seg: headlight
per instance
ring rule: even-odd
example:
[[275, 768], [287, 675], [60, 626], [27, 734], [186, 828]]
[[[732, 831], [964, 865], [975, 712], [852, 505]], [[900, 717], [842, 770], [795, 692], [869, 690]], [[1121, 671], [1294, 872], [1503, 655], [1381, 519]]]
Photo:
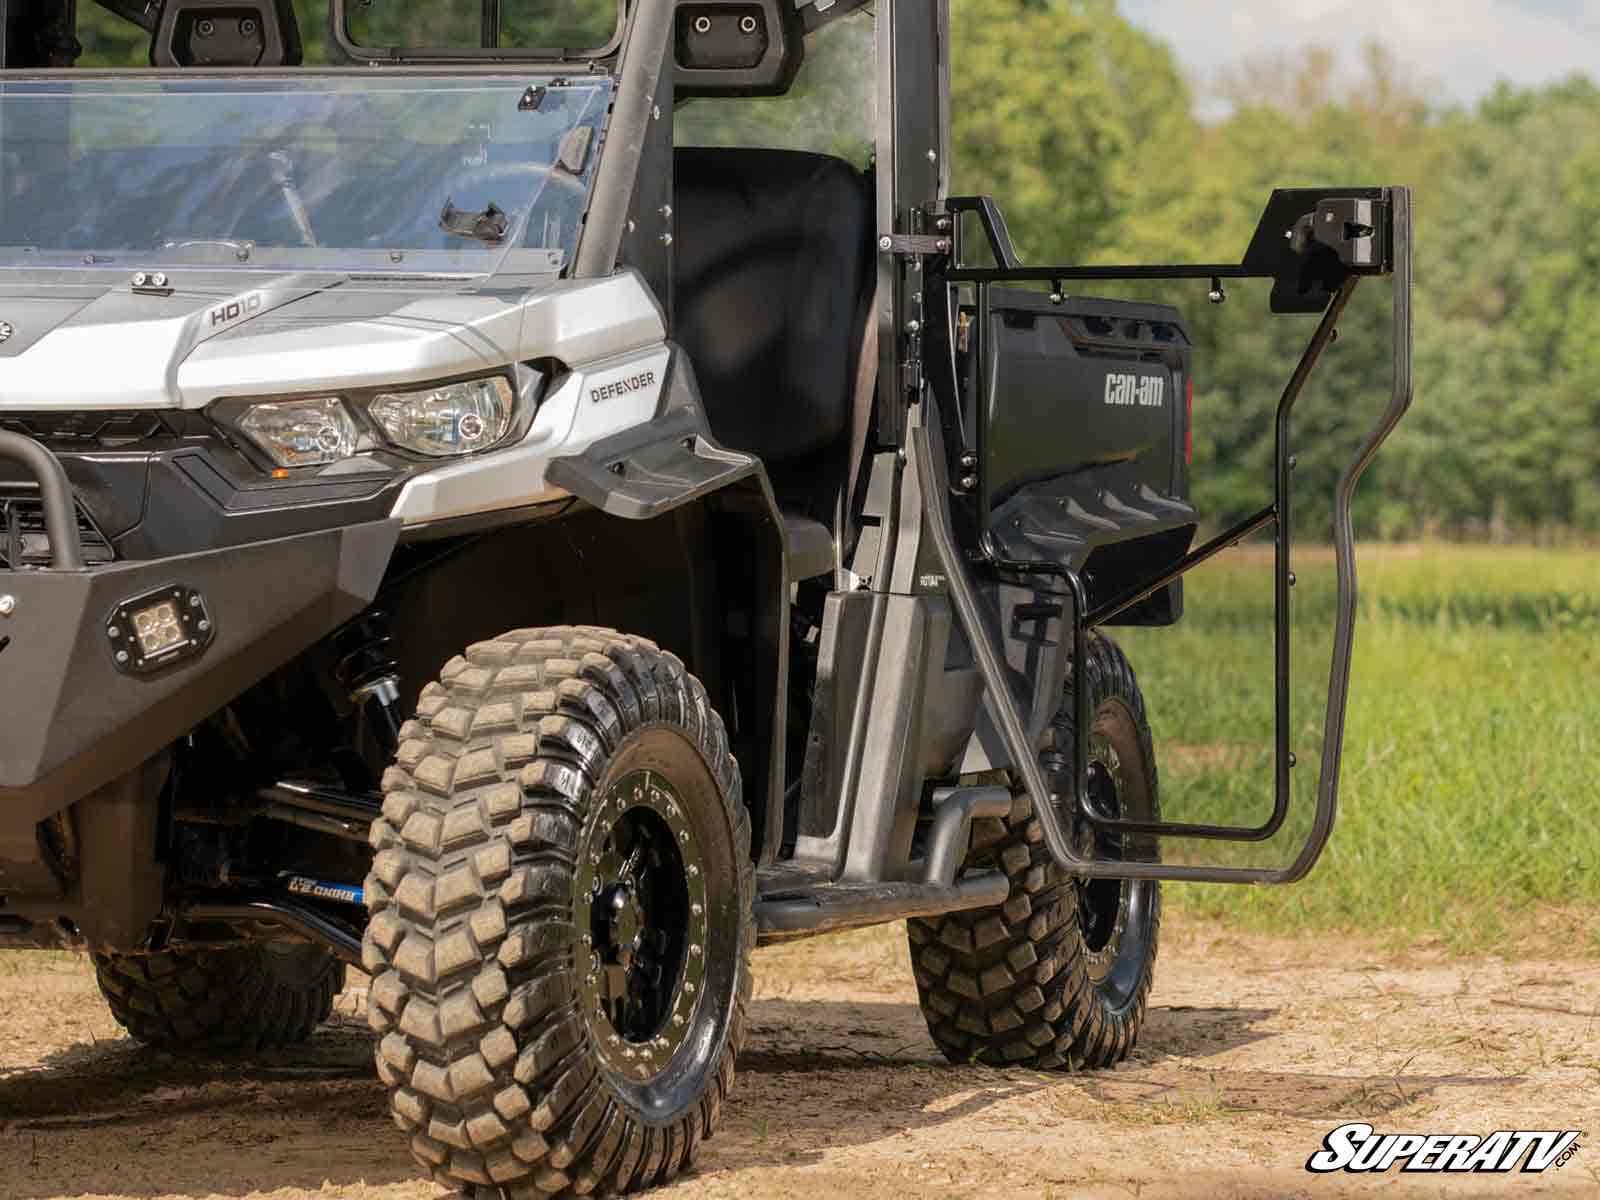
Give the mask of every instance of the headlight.
[[415, 391], [379, 393], [367, 407], [372, 418], [394, 445], [425, 455], [440, 457], [464, 454], [493, 444], [504, 436], [510, 424], [514, 397], [509, 382], [501, 376], [444, 384]]
[[354, 420], [338, 397], [319, 397], [306, 399], [256, 404], [247, 410], [239, 421], [239, 429], [280, 466], [288, 468], [328, 464], [350, 457], [355, 451], [358, 433]]

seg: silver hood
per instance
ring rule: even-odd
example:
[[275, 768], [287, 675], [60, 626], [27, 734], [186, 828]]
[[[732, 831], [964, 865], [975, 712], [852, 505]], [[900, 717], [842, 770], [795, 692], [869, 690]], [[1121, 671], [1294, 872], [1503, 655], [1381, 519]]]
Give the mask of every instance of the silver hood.
[[386, 279], [317, 273], [175, 272], [170, 294], [134, 292], [128, 273], [37, 271], [0, 274], [0, 343], [0, 408], [25, 411], [202, 408], [219, 398], [339, 390], [426, 381], [548, 355], [578, 366], [663, 342], [663, 314], [641, 279], [630, 271], [599, 280], [523, 279], [516, 288], [489, 287], [480, 279]]

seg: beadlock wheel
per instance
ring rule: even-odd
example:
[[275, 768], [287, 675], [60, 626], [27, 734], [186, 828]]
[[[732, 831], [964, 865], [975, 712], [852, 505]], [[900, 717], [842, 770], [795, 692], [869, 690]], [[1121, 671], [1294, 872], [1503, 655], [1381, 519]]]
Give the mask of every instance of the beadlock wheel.
[[376, 823], [364, 962], [373, 977], [368, 1013], [379, 1032], [378, 1067], [416, 1158], [442, 1185], [490, 1197], [629, 1191], [666, 1181], [685, 1168], [717, 1122], [744, 1030], [754, 933], [750, 826], [723, 724], [681, 662], [648, 642], [603, 628], [521, 629], [471, 647], [425, 690], [385, 780], [384, 816]]
[[659, 1077], [682, 1047], [694, 1020], [705, 973], [706, 916], [703, 864], [699, 843], [674, 790], [665, 778], [647, 770], [629, 773], [612, 784], [600, 798], [577, 869], [574, 962], [588, 965], [579, 988], [580, 1010], [599, 1059], [625, 1079], [648, 1081]]

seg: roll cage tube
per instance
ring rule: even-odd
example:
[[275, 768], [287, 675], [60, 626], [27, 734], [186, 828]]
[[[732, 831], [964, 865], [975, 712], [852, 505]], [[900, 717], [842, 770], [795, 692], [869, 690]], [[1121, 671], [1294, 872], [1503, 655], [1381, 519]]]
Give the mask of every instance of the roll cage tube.
[[[970, 573], [969, 556], [957, 542], [944, 489], [931, 482], [945, 477], [945, 463], [936, 459], [930, 420], [914, 418], [909, 432], [933, 548], [945, 572], [954, 606], [971, 641], [1003, 742], [1039, 815], [1047, 845], [1060, 866], [1081, 877], [1275, 884], [1303, 879], [1321, 855], [1335, 822], [1352, 653], [1357, 587], [1350, 502], [1360, 477], [1412, 402], [1411, 217], [1409, 188], [1276, 191], [1240, 264], [1025, 268], [1018, 265], [998, 211], [987, 197], [949, 200], [948, 240], [929, 239], [931, 292], [947, 299], [956, 284], [973, 285], [979, 317], [972, 327], [978, 358], [975, 430], [980, 464], [989, 402], [988, 288], [993, 284], [1047, 283], [1059, 294], [1064, 280], [1271, 278], [1273, 311], [1323, 313], [1276, 406], [1274, 502], [1149, 579], [1089, 611], [1084, 581], [1069, 564], [1004, 558], [981, 511], [973, 557], [1002, 574], [1054, 576], [1070, 598], [1074, 662], [1085, 662], [1086, 633], [1258, 529], [1274, 524], [1275, 763], [1273, 812], [1264, 824], [1250, 827], [1126, 820], [1100, 811], [1091, 800], [1087, 785], [1089, 719], [1087, 694], [1075, 687], [1074, 808], [1095, 827], [1123, 832], [1244, 842], [1262, 842], [1281, 829], [1290, 804], [1289, 695], [1289, 426], [1292, 410], [1362, 276], [1388, 274], [1393, 292], [1393, 376], [1389, 401], [1339, 477], [1334, 496], [1333, 537], [1337, 577], [1336, 615], [1316, 805], [1311, 828], [1296, 857], [1284, 868], [1123, 861], [1080, 856], [1051, 797]], [[959, 267], [960, 213], [976, 213], [998, 267]], [[932, 354], [928, 360], [951, 376], [929, 390], [929, 404], [956, 404], [959, 393], [951, 356]]]

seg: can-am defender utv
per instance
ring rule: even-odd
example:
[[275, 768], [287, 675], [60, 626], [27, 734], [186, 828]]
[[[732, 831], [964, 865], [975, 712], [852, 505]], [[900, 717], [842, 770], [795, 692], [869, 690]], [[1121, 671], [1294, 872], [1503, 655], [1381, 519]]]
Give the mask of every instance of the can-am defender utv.
[[[169, 1049], [250, 1048], [304, 1037], [328, 1012], [346, 962], [368, 972], [378, 1068], [417, 1160], [447, 1185], [544, 1193], [637, 1188], [673, 1177], [714, 1129], [734, 1076], [757, 942], [907, 918], [922, 1004], [935, 1041], [951, 1059], [1050, 1067], [1105, 1066], [1127, 1053], [1138, 1032], [1156, 949], [1159, 879], [1290, 882], [1311, 868], [1333, 824], [1355, 605], [1350, 493], [1409, 401], [1409, 207], [1403, 187], [1277, 191], [1239, 263], [1127, 268], [1018, 266], [994, 203], [946, 194], [947, 15], [938, 0], [507, 0], [483, 4], [332, 3], [323, 28], [285, 0], [105, 0], [148, 35], [151, 71], [73, 67], [91, 8], [60, 0], [0, 4], [0, 512], [0, 945], [86, 947], [117, 1018], [138, 1038]], [[1182, 573], [1250, 532], [1276, 524], [1277, 713], [1273, 816], [1253, 829], [1164, 822], [1144, 705], [1128, 664], [1101, 627], [1177, 621]], [[1316, 815], [1299, 855], [1283, 870], [1162, 861], [1162, 835], [1261, 841], [1284, 824], [1291, 765], [1287, 708], [1291, 408], [1355, 287], [1366, 275], [1393, 276], [1395, 390], [1334, 496], [1337, 618]], [[1273, 311], [1321, 315], [1278, 404], [1276, 472], [1261, 513], [1200, 546], [1187, 493], [1191, 341], [1175, 308], [1076, 296], [1078, 281], [1171, 278], [1207, 281], [1271, 278]], [[838, 138], [852, 119], [864, 130], [854, 162]]]

